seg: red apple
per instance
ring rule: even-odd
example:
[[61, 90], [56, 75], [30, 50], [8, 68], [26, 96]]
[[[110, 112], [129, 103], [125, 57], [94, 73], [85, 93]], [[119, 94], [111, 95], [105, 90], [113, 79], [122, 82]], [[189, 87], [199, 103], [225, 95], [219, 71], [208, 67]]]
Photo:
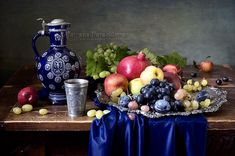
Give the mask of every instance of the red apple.
[[26, 87], [22, 89], [21, 89], [18, 94], [17, 99], [18, 97], [18, 102], [20, 105], [29, 104], [34, 104], [36, 103], [38, 99], [38, 95], [36, 89], [32, 87]]
[[181, 88], [181, 82], [179, 76], [176, 74], [174, 74], [170, 72], [164, 72], [164, 79], [165, 79], [169, 82], [173, 84], [176, 91]]
[[175, 74], [179, 74], [181, 72], [181, 68], [174, 64], [168, 64], [164, 66], [163, 69], [164, 72], [169, 72]]
[[125, 91], [127, 90], [128, 86], [128, 81], [126, 77], [124, 75], [116, 73], [117, 74], [112, 74], [105, 78], [104, 85], [105, 92], [109, 97], [113, 91], [119, 88], [121, 88]]
[[213, 62], [208, 60], [205, 60], [201, 62], [200, 65], [200, 70], [204, 72], [211, 72], [212, 71], [214, 66]]

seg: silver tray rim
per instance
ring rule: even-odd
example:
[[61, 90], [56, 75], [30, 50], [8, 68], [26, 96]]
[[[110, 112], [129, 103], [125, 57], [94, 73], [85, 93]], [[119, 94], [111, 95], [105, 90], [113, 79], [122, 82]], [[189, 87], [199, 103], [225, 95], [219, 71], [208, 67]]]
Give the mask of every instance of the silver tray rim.
[[104, 93], [100, 91], [96, 91], [97, 99], [98, 97], [99, 102], [110, 105], [114, 107], [115, 107], [121, 111], [125, 111], [129, 113], [134, 113], [141, 114], [149, 118], [159, 118], [169, 116], [188, 116], [194, 114], [198, 114], [215, 112], [218, 111], [221, 106], [226, 102], [227, 102], [227, 91], [223, 90], [219, 88], [213, 87], [207, 87], [203, 90], [207, 90], [209, 93], [209, 94], [213, 96], [213, 98], [212, 103], [208, 106], [210, 107], [195, 110], [191, 111], [179, 112], [171, 112], [171, 111], [166, 113], [150, 112], [144, 112], [138, 109], [139, 110], [131, 110], [127, 108], [121, 106], [116, 103], [111, 102], [111, 101], [106, 98], [101, 97]]

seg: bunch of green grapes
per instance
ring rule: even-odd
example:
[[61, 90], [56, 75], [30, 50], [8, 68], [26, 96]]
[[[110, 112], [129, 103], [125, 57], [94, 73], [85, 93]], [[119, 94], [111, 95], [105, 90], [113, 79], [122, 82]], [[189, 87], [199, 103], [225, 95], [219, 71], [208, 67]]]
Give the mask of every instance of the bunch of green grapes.
[[100, 78], [104, 78], [111, 74], [116, 72], [116, 67], [120, 60], [125, 57], [131, 54], [127, 46], [120, 46], [113, 43], [109, 43], [111, 44], [102, 45], [98, 44], [96, 48], [93, 50], [88, 50], [87, 53], [87, 61], [86, 72], [87, 76], [92, 76], [95, 80]]
[[200, 81], [202, 82], [196, 81], [195, 81], [192, 79], [187, 80], [187, 85], [186, 83], [183, 87], [186, 91], [191, 92], [196, 92], [200, 91], [205, 87], [208, 85], [208, 81], [204, 78]]

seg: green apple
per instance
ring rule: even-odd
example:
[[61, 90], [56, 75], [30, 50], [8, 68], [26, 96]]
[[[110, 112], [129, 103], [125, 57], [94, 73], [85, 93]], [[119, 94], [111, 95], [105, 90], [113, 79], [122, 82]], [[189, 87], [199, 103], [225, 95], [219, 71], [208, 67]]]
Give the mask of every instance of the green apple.
[[132, 80], [129, 82], [129, 88], [131, 93], [134, 94], [140, 94], [140, 90], [144, 85], [141, 80], [140, 78], [136, 78]]
[[142, 82], [144, 85], [149, 84], [152, 79], [156, 78], [162, 81], [164, 79], [164, 75], [163, 71], [159, 68], [154, 66], [150, 66], [146, 67], [144, 71], [141, 73], [140, 78]]

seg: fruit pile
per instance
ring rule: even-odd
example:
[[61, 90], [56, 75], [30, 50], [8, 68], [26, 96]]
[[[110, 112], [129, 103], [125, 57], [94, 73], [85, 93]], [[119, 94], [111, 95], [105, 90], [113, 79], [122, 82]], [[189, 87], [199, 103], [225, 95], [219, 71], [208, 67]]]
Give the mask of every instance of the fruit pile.
[[180, 67], [174, 64], [168, 64], [162, 67], [158, 67], [151, 64], [151, 63], [145, 56], [144, 52], [139, 52], [138, 54], [130, 56], [125, 57], [118, 63], [117, 68], [117, 72], [109, 75], [105, 78], [104, 83], [104, 90], [105, 94], [109, 97], [111, 102], [117, 104], [122, 107], [131, 110], [140, 110], [145, 113], [150, 112], [160, 113], [175, 112], [194, 111], [192, 110], [203, 109], [209, 107], [213, 100], [209, 93], [206, 89], [208, 82], [205, 78], [199, 81], [198, 80], [188, 79], [184, 85], [181, 79], [182, 71]]
[[179, 105], [176, 105], [180, 102], [178, 101], [173, 99], [173, 95], [174, 87], [172, 83], [169, 83], [165, 80], [161, 81], [155, 78], [150, 81], [150, 84], [145, 85], [145, 86], [140, 89], [140, 94], [135, 94], [131, 97], [130, 95], [122, 96], [120, 98], [119, 103], [121, 106], [130, 108], [131, 110], [136, 109], [140, 106], [140, 108], [143, 112], [147, 112], [150, 110], [155, 110], [156, 112], [163, 113], [168, 111], [171, 109], [171, 105], [172, 103], [174, 109], [180, 110], [181, 109]]
[[[118, 104], [131, 110], [135, 110], [139, 108], [142, 112], [147, 112], [151, 111], [160, 113], [173, 112], [177, 112], [190, 111], [195, 110], [201, 108], [208, 108], [211, 103], [210, 94], [205, 90], [198, 89], [201, 91], [179, 89], [176, 91], [173, 84], [168, 82], [165, 80], [161, 81], [155, 78], [150, 81], [150, 84], [145, 85], [145, 86], [140, 89], [140, 94], [132, 94], [126, 95], [124, 92], [120, 93], [122, 89], [115, 90], [114, 93], [119, 92], [120, 96], [118, 100]], [[206, 82], [207, 84], [207, 80], [203, 79], [202, 82], [204, 88]], [[198, 86], [198, 88], [203, 88], [200, 86]], [[189, 80], [188, 82], [192, 81], [193, 80]], [[197, 83], [195, 83], [196, 85], [197, 87]], [[111, 100], [113, 99], [112, 97]], [[116, 98], [115, 101], [116, 103]]]

